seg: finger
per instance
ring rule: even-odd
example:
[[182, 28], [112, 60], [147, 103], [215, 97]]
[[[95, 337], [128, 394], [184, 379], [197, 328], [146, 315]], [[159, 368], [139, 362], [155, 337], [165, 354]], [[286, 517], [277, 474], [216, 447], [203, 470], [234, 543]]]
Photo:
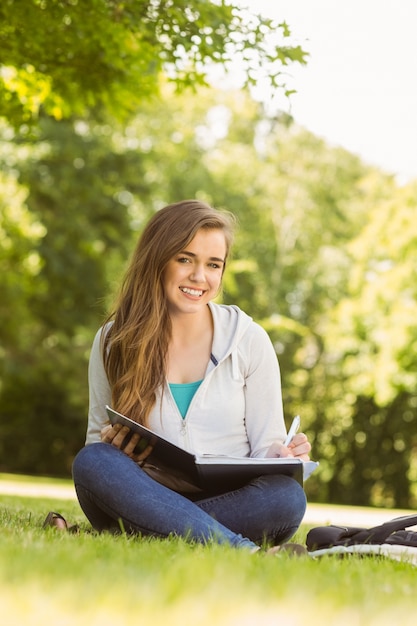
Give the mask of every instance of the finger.
[[281, 442], [274, 441], [269, 448], [266, 453], [266, 457], [269, 458], [277, 458], [281, 456], [285, 456], [287, 454], [288, 450]]
[[140, 435], [136, 433], [133, 433], [132, 435], [123, 446], [123, 451], [129, 456], [133, 456], [136, 447], [140, 439]]
[[285, 446], [282, 442], [274, 442], [267, 451], [266, 456], [268, 458], [284, 458], [293, 456], [293, 452], [290, 448]]
[[301, 441], [293, 443], [290, 444], [289, 448], [294, 451], [294, 450], [298, 450], [302, 448], [306, 450], [304, 451], [308, 451], [311, 449], [311, 445], [308, 440], [303, 440], [305, 441]]
[[101, 441], [107, 441], [107, 438], [108, 434], [112, 427], [109, 423], [108, 425], [107, 425], [101, 429], [100, 434]]
[[294, 452], [293, 448], [289, 447], [290, 446], [287, 447], [283, 445], [280, 452], [279, 456], [283, 458], [293, 457], [294, 456]]
[[137, 461], [140, 462], [144, 461], [149, 457], [153, 450], [153, 446], [149, 444], [148, 444], [144, 451], [140, 452], [137, 456]]
[[295, 458], [300, 459], [304, 461], [309, 461], [310, 459], [310, 458], [309, 454], [306, 453], [304, 454], [295, 455]]
[[293, 438], [291, 442], [288, 447], [291, 448], [297, 447], [297, 446], [302, 444], [308, 441], [308, 440], [307, 436], [303, 433], [297, 433]]
[[125, 449], [123, 448], [127, 445], [129, 436], [131, 432], [130, 428], [126, 426], [122, 426], [115, 435], [111, 442], [114, 446], [120, 449]]
[[112, 443], [113, 440], [116, 435], [121, 429], [122, 426], [119, 424], [117, 424], [113, 426], [110, 424], [104, 427], [101, 431], [101, 440], [104, 442], [108, 443]]
[[292, 449], [292, 452], [295, 457], [302, 457], [306, 455], [308, 455], [311, 450], [311, 446], [309, 442], [308, 441], [300, 445], [299, 445]]
[[295, 450], [299, 451], [299, 449], [303, 446], [305, 447], [305, 451], [308, 452], [311, 448], [310, 444], [309, 444], [307, 436], [303, 433], [300, 433], [296, 435], [288, 446], [289, 449], [294, 453]]

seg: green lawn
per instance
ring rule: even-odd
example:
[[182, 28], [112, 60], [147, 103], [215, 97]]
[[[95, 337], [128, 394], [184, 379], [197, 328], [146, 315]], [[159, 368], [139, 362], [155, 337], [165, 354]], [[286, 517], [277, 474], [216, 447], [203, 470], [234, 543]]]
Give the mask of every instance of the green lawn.
[[[1, 495], [0, 500], [0, 621], [3, 626], [57, 624], [61, 626], [105, 626], [143, 624], [154, 626], [259, 626], [283, 624], [292, 626], [321, 625], [354, 626], [414, 624], [416, 568], [408, 564], [384, 559], [351, 557], [344, 559], [329, 557], [319, 560], [303, 557], [253, 555], [223, 547], [190, 545], [178, 540], [147, 540], [122, 536], [97, 535], [88, 531], [89, 527], [75, 500]], [[59, 532], [54, 529], [42, 530], [42, 523], [49, 510], [59, 510], [69, 521], [81, 523], [81, 532], [78, 536]], [[303, 526], [295, 539], [303, 544], [308, 528]]]

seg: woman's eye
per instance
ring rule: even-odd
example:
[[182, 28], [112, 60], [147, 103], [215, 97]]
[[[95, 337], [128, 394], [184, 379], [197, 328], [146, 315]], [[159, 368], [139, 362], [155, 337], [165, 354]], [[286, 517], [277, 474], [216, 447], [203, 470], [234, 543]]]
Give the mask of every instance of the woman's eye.
[[181, 263], [187, 263], [191, 260], [189, 258], [185, 257], [180, 257], [179, 259], [178, 257], [178, 262]]

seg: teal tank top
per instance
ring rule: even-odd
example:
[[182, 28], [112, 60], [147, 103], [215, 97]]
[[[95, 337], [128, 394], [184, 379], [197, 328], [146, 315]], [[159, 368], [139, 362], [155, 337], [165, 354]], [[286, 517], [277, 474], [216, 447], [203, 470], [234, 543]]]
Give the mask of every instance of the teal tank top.
[[169, 383], [169, 387], [180, 412], [184, 419], [190, 404], [197, 390], [203, 381], [201, 380], [195, 382], [182, 384]]

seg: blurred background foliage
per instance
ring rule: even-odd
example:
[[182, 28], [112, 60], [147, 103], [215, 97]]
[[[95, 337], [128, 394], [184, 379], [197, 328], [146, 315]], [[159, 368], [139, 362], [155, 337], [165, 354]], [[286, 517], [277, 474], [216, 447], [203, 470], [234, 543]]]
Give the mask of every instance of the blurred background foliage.
[[[240, 305], [268, 330], [280, 360], [286, 421], [299, 412], [321, 469], [305, 484], [310, 500], [347, 504], [410, 507], [417, 506], [417, 382], [416, 223], [417, 181], [400, 187], [392, 176], [364, 163], [356, 155], [331, 146], [295, 124], [287, 114], [271, 114], [243, 88], [216, 88], [203, 84], [206, 65], [227, 66], [235, 43], [240, 52], [247, 82], [253, 81], [268, 53], [276, 83], [285, 64], [305, 61], [305, 52], [291, 44], [290, 31], [219, 2], [124, 2], [94, 0], [86, 11], [78, 1], [34, 0], [24, 3], [6, 0], [0, 7], [1, 90], [0, 161], [0, 471], [69, 476], [72, 458], [84, 442], [88, 401], [87, 366], [92, 339], [110, 305], [127, 260], [145, 222], [156, 209], [179, 199], [196, 197], [237, 214], [239, 225], [233, 256], [225, 275], [223, 301]], [[31, 42], [25, 34], [41, 13], [40, 33]]]

